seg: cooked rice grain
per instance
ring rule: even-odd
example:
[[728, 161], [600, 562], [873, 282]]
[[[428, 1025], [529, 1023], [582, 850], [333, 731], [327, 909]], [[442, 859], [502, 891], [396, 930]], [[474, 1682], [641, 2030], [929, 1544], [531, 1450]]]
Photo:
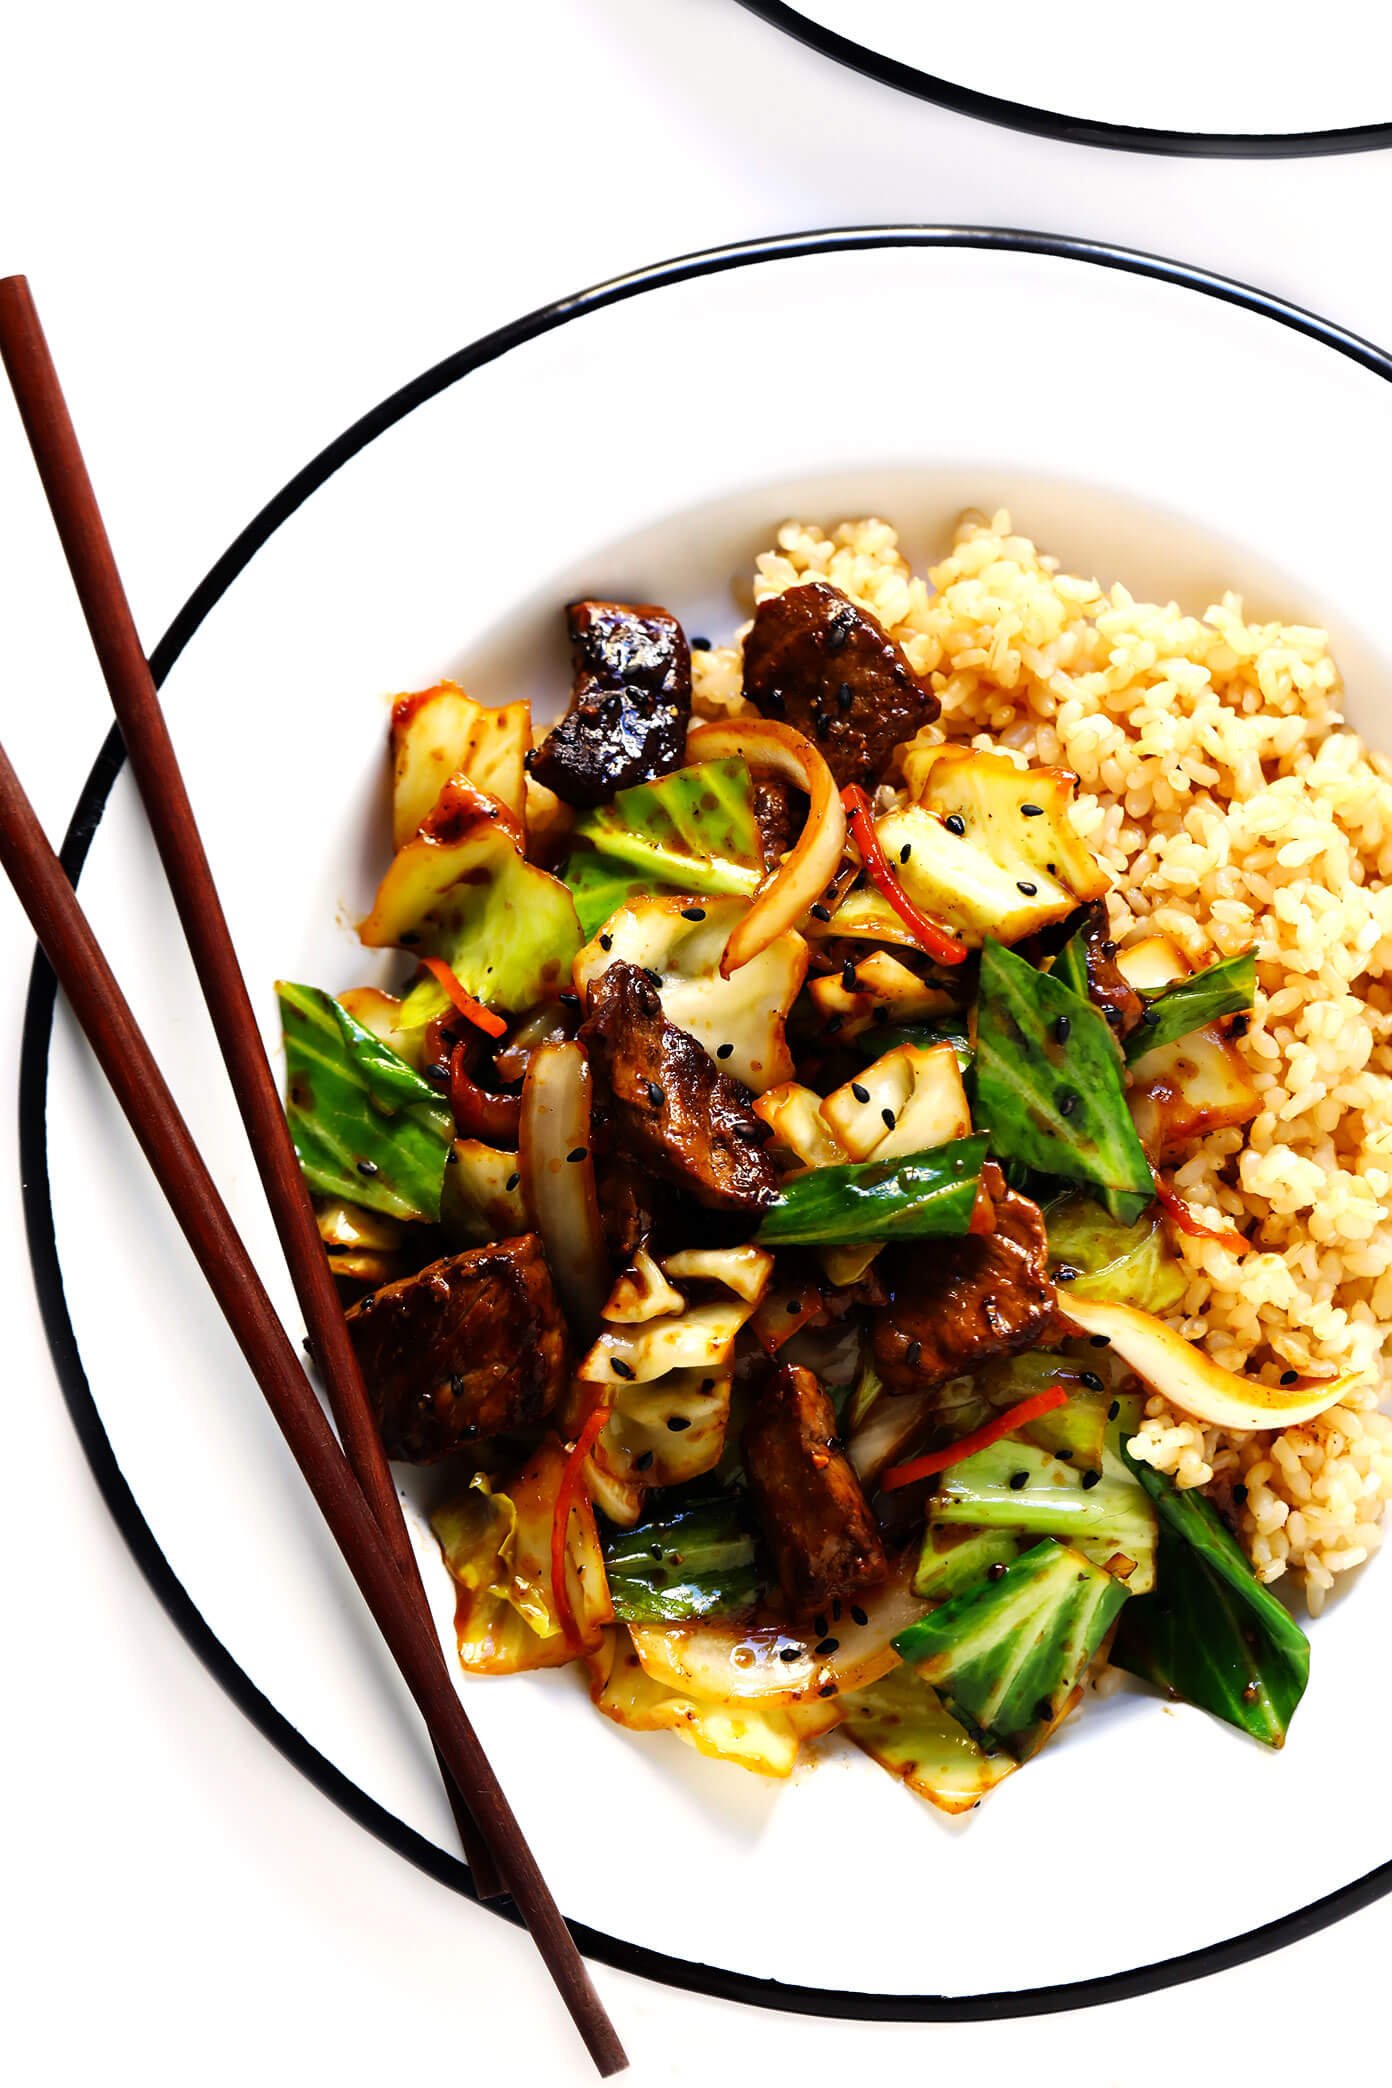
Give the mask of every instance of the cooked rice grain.
[[[843, 523], [831, 532], [790, 522], [756, 563], [756, 600], [820, 576], [875, 613], [941, 697], [942, 719], [926, 736], [1008, 745], [1033, 761], [1064, 764], [1079, 775], [1076, 825], [1113, 876], [1112, 919], [1115, 934], [1167, 933], [1197, 967], [1255, 944], [1260, 990], [1252, 1027], [1240, 1047], [1264, 1105], [1251, 1126], [1209, 1135], [1178, 1170], [1177, 1187], [1199, 1208], [1226, 1214], [1254, 1244], [1243, 1256], [1212, 1242], [1180, 1238], [1189, 1287], [1173, 1321], [1224, 1365], [1275, 1379], [1283, 1369], [1359, 1369], [1364, 1386], [1311, 1424], [1277, 1434], [1237, 1435], [1192, 1423], [1152, 1397], [1134, 1451], [1185, 1486], [1207, 1486], [1234, 1517], [1263, 1580], [1298, 1570], [1316, 1611], [1336, 1576], [1375, 1550], [1392, 1484], [1392, 1423], [1377, 1410], [1386, 1388], [1383, 1349], [1392, 1326], [1392, 887], [1392, 765], [1341, 726], [1341, 683], [1323, 631], [1294, 625], [1250, 624], [1232, 594], [1197, 618], [1060, 571], [1000, 514], [962, 519], [949, 557], [925, 577], [910, 572], [893, 527], [875, 518]], [[697, 710], [715, 716], [741, 709], [739, 645], [697, 655]]]

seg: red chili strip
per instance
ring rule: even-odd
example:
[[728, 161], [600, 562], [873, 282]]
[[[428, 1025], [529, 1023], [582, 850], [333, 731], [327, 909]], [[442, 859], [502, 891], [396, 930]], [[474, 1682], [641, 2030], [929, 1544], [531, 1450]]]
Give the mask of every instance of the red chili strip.
[[450, 966], [441, 959], [428, 956], [420, 959], [425, 968], [429, 970], [459, 1013], [487, 1035], [495, 1039], [504, 1035], [507, 1027], [506, 1021], [486, 1007], [466, 991]]
[[1231, 1227], [1213, 1227], [1202, 1222], [1172, 1188], [1166, 1185], [1157, 1171], [1152, 1170], [1156, 1197], [1167, 1217], [1184, 1233], [1191, 1237], [1210, 1240], [1244, 1251], [1250, 1244], [1244, 1235]]
[[567, 1542], [569, 1519], [582, 1478], [584, 1463], [594, 1446], [609, 1416], [611, 1403], [602, 1397], [587, 1418], [567, 1458], [556, 1496], [551, 1537], [551, 1579], [556, 1615], [568, 1648], [575, 1648], [579, 1636], [567, 1585]]
[[874, 826], [869, 798], [862, 786], [851, 784], [842, 789], [841, 798], [848, 817], [850, 835], [862, 859], [866, 873], [924, 950], [939, 963], [952, 966], [963, 962], [968, 954], [966, 946], [948, 930], [921, 912], [911, 900], [891, 868]]
[[1069, 1395], [1062, 1385], [1056, 1384], [1020, 1402], [990, 1422], [945, 1448], [891, 1468], [883, 1474], [879, 1485], [886, 1491], [900, 1489], [951, 1467], [1030, 1422], [1066, 1403]]

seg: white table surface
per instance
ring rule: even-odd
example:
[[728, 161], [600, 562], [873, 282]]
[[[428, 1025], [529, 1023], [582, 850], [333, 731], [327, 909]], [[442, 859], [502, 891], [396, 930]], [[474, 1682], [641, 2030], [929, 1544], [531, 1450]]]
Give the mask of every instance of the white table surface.
[[[627, 268], [727, 240], [836, 224], [950, 220], [1089, 235], [1193, 261], [1271, 289], [1392, 344], [1392, 157], [1249, 163], [1131, 157], [1036, 141], [948, 115], [833, 67], [725, 0], [398, 0], [392, 6], [274, 0], [193, 9], [164, 0], [47, 0], [0, 23], [0, 273], [23, 269], [33, 282], [143, 633], [151, 645], [212, 560], [273, 489], [363, 408], [442, 354], [523, 310]], [[278, 1756], [207, 1677], [152, 1598], [101, 1504], [62, 1406], [29, 1289], [10, 1104], [0, 1114], [9, 1471], [0, 1530], [8, 1624], [0, 1760], [6, 1815], [0, 2069], [14, 2083], [330, 2081], [338, 2088], [403, 2076], [583, 2083], [588, 2067], [520, 1936], [421, 1877], [338, 1812]], [[779, 2017], [596, 1971], [642, 2084], [958, 2076], [1051, 2088], [1142, 2088], [1174, 2078], [1220, 2082], [1249, 2066], [1254, 2031], [1289, 2076], [1321, 2062], [1323, 2008], [1338, 2008], [1340, 2064], [1385, 2044], [1381, 2006], [1392, 1906], [1384, 1902], [1297, 1947], [1193, 1986], [1079, 2015], [979, 2026], [864, 2026]], [[0, 396], [0, 708], [4, 738], [53, 834], [59, 833], [107, 723], [106, 707], [16, 420]], [[0, 894], [0, 1065], [12, 1094], [30, 942], [17, 908]], [[1172, 1849], [1139, 1833], [1133, 1872], [1116, 1822], [1100, 1823], [1101, 1883], [1085, 1917], [1104, 1919]], [[1225, 1861], [1221, 1819], [1205, 1828]]]

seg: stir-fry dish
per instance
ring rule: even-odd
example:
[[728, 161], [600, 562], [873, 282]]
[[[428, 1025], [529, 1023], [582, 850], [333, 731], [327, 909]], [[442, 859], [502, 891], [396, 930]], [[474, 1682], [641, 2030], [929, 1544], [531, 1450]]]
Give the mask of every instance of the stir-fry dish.
[[451, 682], [396, 700], [391, 726], [394, 850], [360, 938], [395, 964], [398, 991], [280, 985], [291, 1128], [389, 1455], [442, 1468], [432, 1524], [455, 1589], [458, 1657], [470, 1677], [578, 1664], [603, 1715], [777, 1777], [832, 1727], [944, 1811], [965, 1811], [1040, 1749], [1103, 1674], [1122, 1669], [1276, 1747], [1307, 1685], [1308, 1639], [1268, 1584], [1292, 1570], [1311, 1606], [1374, 1546], [1392, 1479], [1392, 1429], [1377, 1411], [1387, 1248], [1381, 1234], [1392, 1011], [1377, 982], [1392, 945], [1379, 820], [1392, 836], [1389, 771], [1340, 725], [1337, 677], [1319, 632], [1246, 622], [1232, 597], [1198, 620], [1059, 573], [1000, 518], [968, 518], [931, 582], [913, 575], [886, 524], [787, 525], [756, 567], [753, 621], [716, 646], [654, 604], [572, 603], [570, 706], [544, 731], [524, 700], [485, 708]]

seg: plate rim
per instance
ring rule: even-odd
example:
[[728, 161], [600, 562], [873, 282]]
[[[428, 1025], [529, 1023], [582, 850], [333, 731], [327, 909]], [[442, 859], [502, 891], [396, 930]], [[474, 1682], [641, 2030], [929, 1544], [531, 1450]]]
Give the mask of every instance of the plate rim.
[[747, 11], [828, 58], [881, 83], [966, 116], [1058, 142], [1165, 156], [1229, 158], [1301, 158], [1371, 151], [1392, 147], [1392, 121], [1294, 133], [1190, 132], [1115, 123], [1039, 108], [946, 80], [814, 22], [786, 0], [738, 0]]
[[[1272, 294], [1188, 264], [1101, 242], [1033, 231], [943, 225], [893, 225], [837, 228], [722, 245], [640, 269], [542, 305], [447, 356], [384, 398], [320, 451], [267, 502], [209, 569], [149, 656], [159, 686], [218, 601], [276, 530], [345, 463], [418, 407], [508, 351], [574, 320], [647, 292], [765, 262], [895, 247], [1022, 253], [1118, 270], [1194, 291], [1288, 326], [1392, 382], [1392, 355], [1370, 341]], [[311, 1744], [258, 1688], [210, 1627], [165, 1557], [119, 1466], [89, 1382], [66, 1301], [48, 1166], [47, 1093], [57, 982], [41, 951], [35, 951], [25, 1002], [18, 1077], [20, 1186], [31, 1271], [49, 1350], [63, 1398], [97, 1487], [141, 1572], [172, 1622], [240, 1710], [295, 1768], [357, 1823], [438, 1883], [520, 1925], [512, 1902], [480, 1902], [465, 1864], [396, 1817]], [[885, 1994], [790, 1983], [676, 1957], [574, 1921], [568, 1923], [582, 1953], [606, 1965], [679, 1989], [791, 2013], [865, 2021], [985, 2021], [1073, 2010], [1159, 1991], [1269, 1954], [1367, 1906], [1392, 1889], [1391, 1859], [1326, 1896], [1249, 1931], [1152, 1964], [1050, 1987], [956, 1996]], [[83, 786], [59, 851], [65, 872], [75, 887], [125, 756], [119, 733], [111, 729]]]

